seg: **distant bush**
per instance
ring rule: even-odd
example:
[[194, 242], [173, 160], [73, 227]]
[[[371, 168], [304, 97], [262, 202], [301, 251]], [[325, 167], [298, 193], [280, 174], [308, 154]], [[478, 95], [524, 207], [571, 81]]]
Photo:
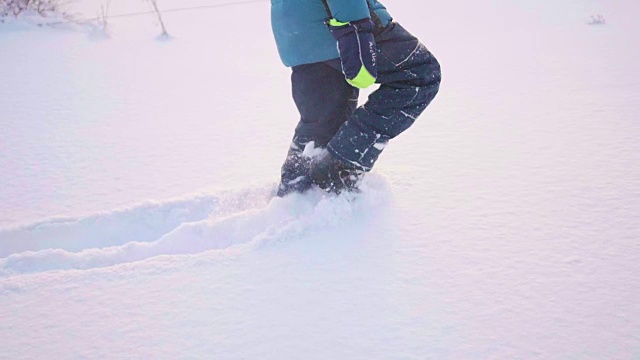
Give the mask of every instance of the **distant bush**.
[[607, 22], [602, 14], [598, 14], [596, 15], [592, 15], [589, 22], [587, 23], [590, 25], [603, 25]]
[[42, 16], [46, 16], [60, 12], [63, 4], [63, 0], [0, 0], [0, 17], [17, 16], [23, 13], [31, 12], [35, 12]]

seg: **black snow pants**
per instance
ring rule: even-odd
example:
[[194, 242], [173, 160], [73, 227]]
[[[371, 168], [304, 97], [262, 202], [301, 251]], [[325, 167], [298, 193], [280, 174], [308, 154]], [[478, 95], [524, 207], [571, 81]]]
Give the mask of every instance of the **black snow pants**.
[[378, 31], [375, 36], [378, 51], [377, 56], [377, 64], [379, 88], [373, 92], [363, 106], [357, 107], [359, 91], [347, 83], [342, 72], [339, 59], [297, 66], [292, 69], [292, 93], [301, 118], [295, 130], [295, 139], [313, 140], [317, 145], [326, 146], [328, 151], [337, 158], [365, 171], [370, 171], [378, 157], [389, 141], [410, 127], [435, 97], [439, 88], [441, 77], [440, 65], [435, 58], [420, 41], [397, 23], [392, 22], [386, 27]]

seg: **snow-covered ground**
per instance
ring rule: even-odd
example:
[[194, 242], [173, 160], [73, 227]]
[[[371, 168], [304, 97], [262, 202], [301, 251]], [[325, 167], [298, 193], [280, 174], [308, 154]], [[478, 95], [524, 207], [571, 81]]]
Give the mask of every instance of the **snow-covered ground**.
[[[170, 39], [163, 39], [152, 15], [110, 18], [106, 33], [86, 26], [35, 26], [11, 20], [0, 26], [0, 359], [165, 358], [252, 359], [640, 359], [640, 131], [640, 3], [634, 0], [507, 1], [471, 0], [436, 1], [386, 0], [391, 13], [431, 49], [444, 66], [441, 93], [413, 127], [390, 144], [357, 196], [330, 197], [320, 192], [270, 199], [298, 115], [289, 96], [289, 71], [280, 64], [270, 32], [268, 1], [160, 1], [161, 9], [198, 8], [163, 13]], [[118, 15], [150, 10], [148, 3], [112, 0], [110, 14]], [[79, 17], [93, 17], [99, 12], [99, 0], [72, 4]], [[606, 24], [587, 25], [600, 14]]]

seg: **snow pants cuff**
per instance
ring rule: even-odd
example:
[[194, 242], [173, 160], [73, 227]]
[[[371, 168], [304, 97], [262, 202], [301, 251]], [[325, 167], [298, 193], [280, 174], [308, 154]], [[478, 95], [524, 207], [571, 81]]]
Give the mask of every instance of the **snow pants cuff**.
[[388, 142], [390, 138], [372, 132], [359, 129], [357, 126], [343, 126], [330, 142], [327, 147], [328, 151], [335, 157], [344, 163], [351, 166], [355, 169], [366, 171], [370, 171]]

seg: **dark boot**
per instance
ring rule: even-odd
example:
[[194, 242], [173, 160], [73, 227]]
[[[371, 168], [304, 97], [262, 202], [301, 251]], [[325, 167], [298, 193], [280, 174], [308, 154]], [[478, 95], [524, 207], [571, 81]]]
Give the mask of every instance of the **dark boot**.
[[364, 177], [364, 171], [357, 169], [350, 164], [344, 163], [336, 159], [331, 153], [327, 152], [325, 154], [312, 160], [310, 166], [309, 176], [312, 182], [328, 192], [339, 194], [344, 191], [353, 191], [357, 190], [358, 183]]
[[309, 139], [295, 136], [290, 147], [285, 161], [281, 169], [281, 181], [278, 189], [277, 196], [282, 197], [292, 192], [303, 192], [310, 188], [312, 184], [312, 182], [309, 177], [309, 171], [311, 158], [304, 156], [303, 152], [307, 144], [311, 142]]

